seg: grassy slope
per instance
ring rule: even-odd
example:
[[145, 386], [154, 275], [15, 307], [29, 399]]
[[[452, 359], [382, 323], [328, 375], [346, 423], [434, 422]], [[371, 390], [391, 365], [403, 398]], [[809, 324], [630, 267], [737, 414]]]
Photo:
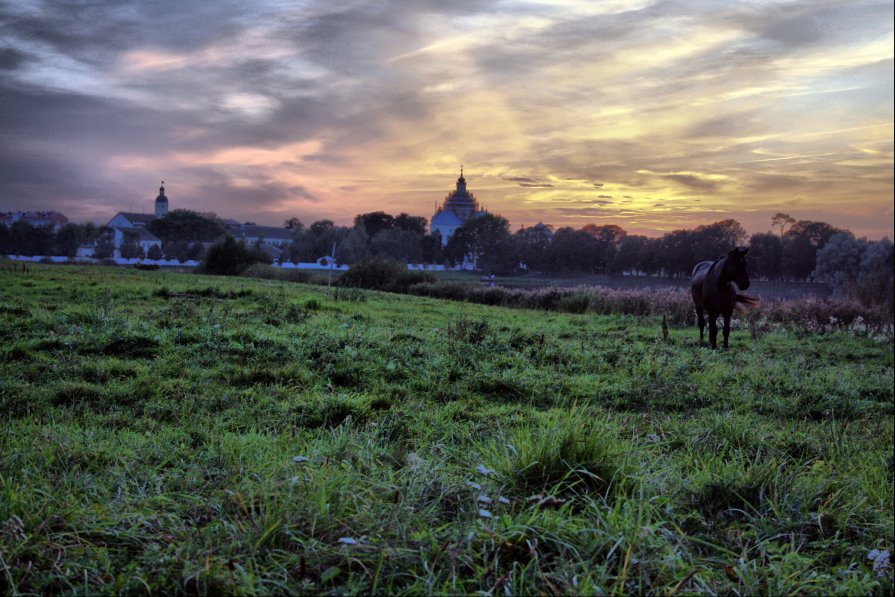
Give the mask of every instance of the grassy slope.
[[29, 274], [0, 273], [0, 413], [0, 586], [2, 590], [245, 592], [345, 590], [387, 592], [674, 592], [891, 591], [891, 579], [876, 580], [866, 556], [873, 547], [891, 549], [893, 540], [893, 346], [841, 334], [796, 336], [777, 331], [755, 340], [737, 331], [727, 353], [696, 347], [694, 329], [672, 329], [670, 343], [664, 343], [656, 321], [511, 310], [377, 293], [349, 294], [336, 302], [322, 288], [265, 281], [114, 269], [34, 266]]

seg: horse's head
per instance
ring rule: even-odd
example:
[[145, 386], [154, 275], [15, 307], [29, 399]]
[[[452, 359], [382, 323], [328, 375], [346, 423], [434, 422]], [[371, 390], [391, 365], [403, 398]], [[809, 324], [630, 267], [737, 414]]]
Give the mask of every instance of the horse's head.
[[750, 284], [745, 257], [749, 250], [748, 248], [744, 249], [735, 248], [728, 253], [725, 265], [725, 269], [728, 279], [736, 283], [737, 287], [742, 290], [748, 289]]

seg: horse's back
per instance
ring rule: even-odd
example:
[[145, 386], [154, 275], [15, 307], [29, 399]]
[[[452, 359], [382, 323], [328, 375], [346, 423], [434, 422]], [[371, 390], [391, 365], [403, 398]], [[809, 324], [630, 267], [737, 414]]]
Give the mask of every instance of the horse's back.
[[704, 261], [696, 264], [692, 272], [692, 276], [695, 282], [697, 277], [701, 280], [705, 275], [713, 263], [712, 261]]
[[691, 292], [695, 305], [698, 310], [703, 308], [703, 284], [707, 274], [713, 263], [710, 261], [704, 261], [697, 264], [694, 268], [692, 273]]

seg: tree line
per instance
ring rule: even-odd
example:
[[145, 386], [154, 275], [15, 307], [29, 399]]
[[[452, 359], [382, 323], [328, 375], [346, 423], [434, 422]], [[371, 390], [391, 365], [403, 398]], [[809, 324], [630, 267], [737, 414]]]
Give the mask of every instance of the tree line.
[[[330, 220], [320, 220], [306, 226], [297, 218], [286, 219], [284, 226], [292, 231], [292, 241], [281, 244], [281, 261], [308, 262], [335, 253], [337, 263], [349, 265], [371, 257], [409, 263], [431, 263], [451, 265], [472, 261], [485, 272], [503, 274], [531, 271], [560, 274], [628, 273], [688, 278], [695, 263], [718, 258], [734, 246], [749, 246], [750, 273], [754, 279], [799, 281], [818, 280], [840, 288], [867, 278], [869, 272], [892, 267], [892, 243], [886, 239], [876, 242], [856, 238], [850, 231], [820, 221], [798, 220], [782, 212], [771, 217], [772, 231], [748, 235], [740, 223], [732, 218], [689, 229], [674, 230], [656, 238], [630, 234], [618, 225], [586, 225], [580, 228], [540, 226], [511, 231], [507, 219], [490, 213], [471, 220], [456, 230], [444, 247], [440, 235], [427, 233], [427, 219], [402, 213], [395, 216], [378, 211], [356, 215], [352, 226], [339, 226]], [[0, 225], [0, 254], [75, 256], [80, 245], [94, 244], [97, 258], [112, 256], [113, 230], [102, 225], [69, 223], [54, 231], [51, 227], [36, 227], [21, 221], [8, 226]], [[175, 259], [203, 259], [210, 244], [228, 233], [215, 214], [201, 214], [187, 210], [174, 210], [146, 227], [163, 242], [160, 248], [153, 247], [146, 255], [136, 241], [126, 235], [121, 256]]]

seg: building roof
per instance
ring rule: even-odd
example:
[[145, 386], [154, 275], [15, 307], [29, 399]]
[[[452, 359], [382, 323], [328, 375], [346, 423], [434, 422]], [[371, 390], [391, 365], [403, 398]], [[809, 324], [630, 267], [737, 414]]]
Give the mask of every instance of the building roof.
[[18, 211], [0, 212], [0, 223], [11, 224], [20, 220], [35, 226], [50, 225], [59, 226], [68, 222], [68, 218], [61, 213], [52, 211]]
[[263, 237], [266, 239], [281, 239], [284, 241], [291, 241], [293, 237], [293, 230], [276, 227], [253, 225], [243, 225], [240, 230], [243, 237]]
[[157, 242], [161, 242], [159, 238], [154, 235], [148, 230], [139, 226], [138, 228], [118, 228], [125, 234], [131, 234], [136, 235], [138, 241], [144, 242], [146, 241]]
[[136, 223], [147, 224], [157, 219], [154, 214], [141, 213], [127, 212], [120, 212], [114, 217], [122, 216], [132, 223]]

